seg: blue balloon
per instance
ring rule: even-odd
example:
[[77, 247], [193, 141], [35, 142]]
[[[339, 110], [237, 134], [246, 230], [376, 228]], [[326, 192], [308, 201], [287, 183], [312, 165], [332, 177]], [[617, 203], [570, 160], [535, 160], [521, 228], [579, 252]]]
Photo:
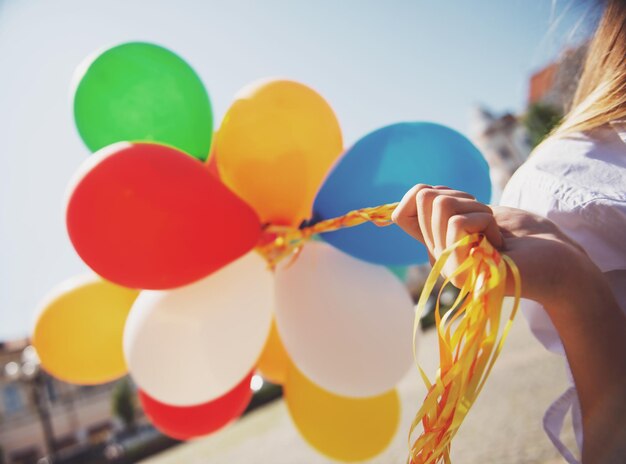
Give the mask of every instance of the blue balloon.
[[[491, 195], [491, 184], [488, 165], [479, 150], [463, 135], [445, 126], [426, 122], [390, 124], [365, 136], [347, 151], [333, 168], [315, 198], [313, 222], [340, 216], [351, 210], [396, 202], [415, 184], [443, 185], [470, 193], [482, 202], [489, 202]], [[355, 257], [378, 264], [402, 266], [427, 262], [428, 258], [426, 248], [395, 225], [381, 227], [369, 223], [358, 226], [322, 234], [324, 240], [339, 249]]]

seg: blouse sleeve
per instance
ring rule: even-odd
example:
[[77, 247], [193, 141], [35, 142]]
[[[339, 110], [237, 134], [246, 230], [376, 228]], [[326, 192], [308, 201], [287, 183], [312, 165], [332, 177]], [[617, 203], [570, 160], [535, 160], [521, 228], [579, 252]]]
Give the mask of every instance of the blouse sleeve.
[[[620, 288], [626, 285], [626, 240], [626, 202], [615, 199], [599, 197], [568, 184], [567, 176], [557, 176], [543, 168], [534, 161], [522, 167], [512, 178], [504, 191], [501, 201], [502, 205], [522, 209], [548, 218], [561, 228], [568, 236], [581, 245], [590, 258], [602, 272], [611, 274], [611, 285], [622, 309], [626, 311], [626, 301]], [[522, 310], [534, 334], [548, 350], [564, 355], [562, 346], [556, 330], [542, 307], [534, 302], [525, 301]]]
[[[619, 197], [597, 194], [603, 190], [593, 176], [585, 176], [585, 171], [593, 161], [578, 156], [578, 165], [571, 163], [571, 152], [581, 148], [556, 141], [557, 146], [546, 147], [549, 151], [545, 165], [538, 153], [513, 176], [502, 195], [500, 204], [525, 210], [548, 218], [561, 228], [568, 236], [581, 245], [590, 258], [606, 276], [622, 309], [626, 311], [626, 233], [626, 201]], [[579, 462], [559, 438], [566, 414], [571, 409], [573, 426], [579, 450], [582, 445], [582, 425], [576, 389], [572, 386], [550, 406], [544, 417], [544, 428], [549, 438], [569, 464]], [[564, 350], [557, 331], [542, 306], [535, 302], [524, 300], [521, 309], [534, 335], [548, 350], [564, 355]], [[582, 179], [591, 179], [588, 183]], [[602, 169], [610, 168], [608, 164]]]
[[568, 185], [566, 178], [559, 178], [550, 173], [544, 171], [531, 164], [520, 169], [507, 185], [501, 200], [502, 205], [522, 209], [548, 218], [561, 228], [568, 236], [581, 245], [594, 263], [604, 272], [626, 269], [626, 202], [619, 199], [594, 196], [592, 192], [572, 193], [576, 186]]

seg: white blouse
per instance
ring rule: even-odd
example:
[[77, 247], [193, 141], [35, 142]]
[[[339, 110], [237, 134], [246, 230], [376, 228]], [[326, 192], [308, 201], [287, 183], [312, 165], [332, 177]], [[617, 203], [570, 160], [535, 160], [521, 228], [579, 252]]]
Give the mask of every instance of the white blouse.
[[[526, 210], [546, 217], [554, 222], [568, 235], [582, 246], [593, 261], [606, 276], [622, 310], [626, 312], [626, 121], [616, 121], [589, 134], [575, 134], [564, 138], [548, 140], [539, 146], [528, 160], [513, 176], [503, 192], [500, 204]], [[577, 394], [573, 384], [547, 411], [544, 417], [544, 427], [548, 436], [569, 463], [578, 463], [577, 459], [563, 444], [559, 437], [567, 412], [571, 409], [576, 438], [580, 450], [582, 442], [582, 428]], [[564, 351], [557, 332], [543, 308], [533, 301], [523, 300], [522, 310], [533, 333], [548, 350], [564, 355]], [[615, 356], [626, 360], [626, 352]]]

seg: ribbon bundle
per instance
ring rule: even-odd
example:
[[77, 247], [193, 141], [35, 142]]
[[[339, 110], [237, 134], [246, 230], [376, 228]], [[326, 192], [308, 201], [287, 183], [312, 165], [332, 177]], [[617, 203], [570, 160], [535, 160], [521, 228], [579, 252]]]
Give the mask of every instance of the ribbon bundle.
[[[413, 344], [415, 357], [415, 341], [421, 315], [447, 260], [458, 248], [469, 247], [469, 255], [452, 274], [446, 278], [441, 288], [457, 277], [465, 277], [459, 295], [449, 311], [441, 316], [438, 297], [434, 319], [439, 342], [440, 366], [432, 383], [418, 363], [418, 369], [428, 392], [411, 426], [409, 434], [410, 464], [450, 463], [451, 442], [483, 387], [502, 348], [518, 308], [521, 294], [521, 279], [516, 265], [508, 256], [502, 255], [479, 233], [464, 238], [444, 251], [434, 264], [418, 302], [413, 331]], [[266, 229], [266, 240], [257, 249], [266, 259], [273, 269], [280, 260], [289, 256], [296, 257], [303, 244], [314, 235], [370, 222], [380, 226], [391, 225], [391, 214], [398, 203], [351, 211], [343, 216], [323, 221], [300, 229], [272, 227]], [[514, 307], [501, 331], [502, 305], [509, 273], [514, 284]], [[421, 432], [417, 438], [412, 438], [421, 425]]]
[[[459, 248], [470, 246], [469, 255], [451, 276], [447, 277], [442, 288], [457, 276], [466, 276], [458, 297], [450, 310], [442, 318], [438, 301], [435, 311], [436, 328], [439, 341], [440, 365], [434, 382], [430, 381], [420, 367], [420, 374], [429, 391], [411, 426], [409, 436], [411, 464], [429, 464], [443, 461], [450, 463], [450, 443], [483, 387], [502, 348], [518, 308], [521, 291], [521, 281], [519, 271], [514, 263], [508, 256], [499, 254], [482, 235], [470, 235], [445, 250], [434, 265], [418, 302], [414, 328], [414, 341], [419, 320], [437, 279], [450, 255]], [[500, 329], [502, 306], [509, 271], [514, 283], [514, 306], [502, 330]], [[414, 433], [421, 423], [422, 432], [414, 442], [410, 443]]]

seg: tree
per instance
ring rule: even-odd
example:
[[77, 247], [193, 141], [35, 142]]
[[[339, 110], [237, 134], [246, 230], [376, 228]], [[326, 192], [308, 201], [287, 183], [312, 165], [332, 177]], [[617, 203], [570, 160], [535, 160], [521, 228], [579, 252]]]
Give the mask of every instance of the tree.
[[127, 377], [118, 382], [113, 391], [112, 396], [112, 413], [121, 420], [126, 430], [134, 430], [136, 423], [136, 397], [133, 389]]
[[563, 116], [562, 112], [558, 108], [545, 103], [537, 102], [530, 105], [523, 119], [523, 123], [527, 130], [531, 147], [535, 148], [553, 129], [561, 120]]

